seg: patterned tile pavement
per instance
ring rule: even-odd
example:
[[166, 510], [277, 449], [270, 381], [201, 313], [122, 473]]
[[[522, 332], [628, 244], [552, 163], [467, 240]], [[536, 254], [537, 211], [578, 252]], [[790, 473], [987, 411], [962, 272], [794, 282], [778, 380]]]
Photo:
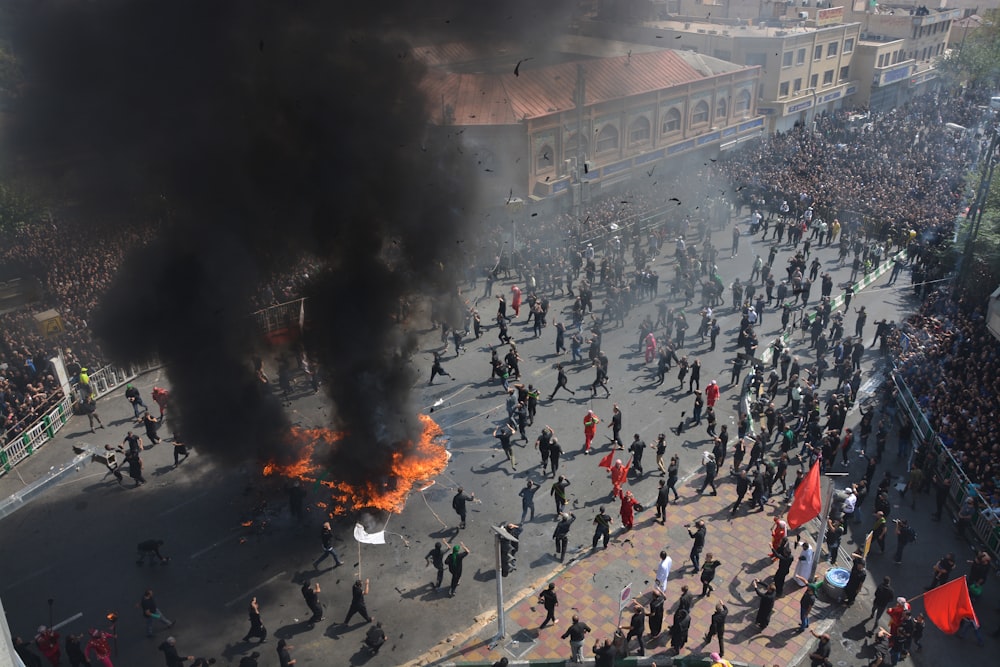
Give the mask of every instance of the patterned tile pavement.
[[[506, 610], [507, 638], [525, 639], [530, 647], [507, 640], [490, 651], [487, 640], [492, 625], [464, 643], [451, 655], [456, 664], [492, 662], [505, 655], [531, 660], [568, 659], [568, 640], [560, 638], [575, 613], [594, 630], [585, 645], [587, 658], [594, 640], [612, 636], [617, 618], [617, 600], [623, 584], [632, 583], [632, 595], [648, 602], [660, 550], [666, 545], [673, 561], [665, 608], [664, 631], [657, 640], [647, 641], [647, 656], [670, 656], [666, 629], [685, 583], [697, 597], [702, 587], [687, 558], [691, 541], [684, 525], [703, 517], [708, 528], [705, 551], [722, 561], [711, 596], [701, 599], [696, 597], [688, 643], [679, 656], [699, 656], [717, 650], [716, 639], [709, 646], [701, 643], [717, 600], [724, 600], [729, 608], [724, 653], [729, 660], [761, 665], [791, 665], [814, 640], [809, 633], [798, 633], [799, 588], [788, 578], [783, 597], [778, 600], [768, 628], [760, 632], [753, 623], [758, 603], [751, 586], [754, 577], [766, 582], [776, 569], [769, 557], [771, 518], [788, 510], [780, 495], [772, 498], [764, 512], [748, 512], [745, 503], [731, 520], [729, 510], [736, 494], [731, 475], [718, 482], [719, 496], [697, 496], [704, 477], [700, 472], [682, 484], [680, 503], [670, 505], [665, 527], [654, 521], [654, 509], [650, 506], [637, 517], [634, 531], [613, 533], [609, 548], [590, 551], [590, 513], [580, 510], [570, 539], [580, 549], [567, 566], [553, 576], [560, 604], [557, 610], [558, 625], [538, 629], [546, 613], [531, 593]], [[836, 608], [827, 609], [821, 598], [812, 612], [815, 618]], [[829, 566], [824, 560], [817, 569], [821, 577]], [[626, 625], [631, 614], [626, 610], [621, 622]]]

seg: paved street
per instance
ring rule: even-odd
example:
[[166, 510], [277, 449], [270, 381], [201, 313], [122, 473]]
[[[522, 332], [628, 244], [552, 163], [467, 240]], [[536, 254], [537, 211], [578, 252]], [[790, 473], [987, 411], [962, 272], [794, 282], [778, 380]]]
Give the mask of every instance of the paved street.
[[[676, 366], [662, 387], [651, 386], [656, 370], [637, 353], [638, 324], [647, 313], [656, 318], [655, 300], [633, 308], [624, 328], [606, 330], [603, 347], [610, 359], [611, 398], [589, 398], [595, 371], [588, 365], [569, 365], [569, 386], [578, 394], [541, 402], [534, 427], [528, 428], [529, 446], [545, 423], [553, 427], [566, 453], [559, 471], [570, 478], [570, 506], [578, 518], [570, 533], [568, 567], [553, 556], [553, 505], [534, 450], [517, 442], [517, 471], [506, 461], [491, 432], [506, 415], [502, 386], [489, 380], [489, 347], [497, 340], [494, 326], [455, 359], [451, 346], [442, 363], [450, 375], [425, 386], [437, 337], [424, 321], [414, 409], [430, 414], [443, 427], [452, 456], [448, 469], [425, 491], [413, 493], [402, 515], [359, 517], [372, 530], [387, 529], [387, 545], [359, 545], [352, 539], [353, 518], [336, 522], [337, 547], [347, 564], [314, 570], [323, 511], [314, 505], [302, 524], [289, 517], [281, 481], [262, 479], [256, 461], [223, 471], [195, 453], [175, 470], [168, 441], [145, 452], [146, 487], [122, 488], [95, 462], [65, 477], [38, 499], [0, 522], [0, 567], [4, 573], [2, 595], [13, 631], [26, 637], [48, 619], [47, 598], [54, 598], [54, 621], [84, 613], [63, 630], [77, 632], [98, 624], [109, 610], [121, 614], [119, 647], [122, 665], [156, 664], [161, 658], [154, 648], [168, 633], [167, 629], [146, 641], [136, 605], [144, 588], [152, 587], [173, 628], [181, 653], [213, 656], [231, 664], [254, 648], [240, 640], [247, 628], [245, 606], [257, 594], [271, 639], [261, 650], [265, 664], [276, 664], [273, 641], [280, 636], [295, 645], [299, 664], [392, 664], [496, 660], [502, 655], [532, 659], [569, 657], [566, 641], [559, 638], [575, 609], [600, 638], [613, 632], [620, 588], [631, 582], [634, 595], [649, 591], [660, 549], [668, 546], [675, 563], [667, 595], [667, 619], [685, 582], [697, 592], [696, 576], [682, 568], [691, 543], [682, 525], [703, 517], [708, 523], [707, 549], [722, 561], [715, 595], [696, 604], [686, 653], [713, 650], [700, 642], [713, 601], [724, 598], [730, 606], [726, 658], [753, 663], [793, 665], [813, 644], [795, 631], [798, 597], [790, 583], [767, 630], [750, 631], [756, 606], [749, 581], [774, 571], [767, 557], [771, 517], [785, 508], [774, 498], [765, 512], [727, 516], [735, 494], [731, 478], [720, 470], [719, 496], [698, 498], [701, 452], [711, 446], [703, 426], [677, 437], [669, 431], [692, 406], [693, 396], [677, 389]], [[617, 401], [624, 414], [623, 441], [638, 433], [651, 446], [659, 432], [667, 433], [668, 452], [680, 455], [682, 501], [671, 507], [665, 528], [651, 522], [658, 477], [651, 449], [644, 456], [645, 476], [626, 485], [646, 507], [629, 534], [613, 529], [610, 549], [590, 554], [591, 521], [600, 503], [617, 516], [607, 475], [596, 463], [609, 450], [611, 406]], [[119, 393], [101, 400], [98, 410], [110, 428], [92, 435], [77, 418], [36, 455], [0, 479], [0, 495], [7, 496], [72, 457], [71, 444], [119, 443], [130, 423], [131, 410]], [[496, 630], [490, 614], [495, 608], [491, 524], [520, 519], [519, 490], [528, 478], [540, 482], [535, 520], [524, 525], [517, 570], [503, 581], [507, 599], [515, 601], [507, 616], [509, 640], [490, 652], [485, 646]], [[690, 307], [688, 345], [679, 352], [702, 361], [701, 386], [716, 378], [724, 388], [717, 412], [735, 438], [735, 389], [727, 386], [739, 315], [721, 307], [719, 350], [712, 352], [696, 338], [697, 308]], [[555, 383], [554, 325], [571, 299], [555, 298], [543, 337], [534, 341], [522, 315], [511, 328], [521, 354], [523, 379], [549, 395]], [[911, 596], [921, 592], [931, 566], [947, 543], [947, 526], [915, 516], [921, 540], [909, 549], [897, 591]], [[432, 589], [424, 555], [440, 538], [463, 541], [471, 551], [456, 598]], [[366, 624], [356, 618], [348, 629], [338, 625], [350, 602], [350, 584], [357, 575], [371, 579], [368, 610], [385, 624], [390, 643], [372, 659], [359, 649]], [[896, 319], [913, 306], [906, 275], [889, 290], [884, 277], [855, 298], [851, 309], [865, 305], [870, 313], [864, 339], [870, 344], [878, 318]], [[867, 600], [846, 611], [819, 603], [817, 628], [827, 628], [838, 618], [835, 663], [864, 664], [856, 625], [867, 612]], [[766, 257], [768, 245], [743, 237], [739, 257], [729, 260], [729, 230], [715, 233], [724, 284], [749, 277], [755, 252]], [[308, 427], [326, 425], [329, 411], [302, 384], [290, 405], [292, 423]], [[975, 654], [975, 642], [946, 638], [928, 627], [924, 654], [932, 661]], [[307, 613], [298, 588], [306, 577], [319, 581], [328, 615], [315, 628], [302, 624]], [[135, 542], [162, 537], [172, 562], [165, 566], [135, 566]], [[548, 580], [556, 583], [560, 601], [558, 626], [538, 631], [544, 612], [536, 605], [537, 593]], [[460, 485], [483, 502], [471, 504], [467, 529], [460, 531], [450, 500]], [[275, 510], [262, 532], [242, 527], [240, 521], [261, 497]], [[583, 415], [591, 407], [601, 419], [594, 456], [583, 455]], [[780, 330], [779, 314], [768, 310], [758, 331], [762, 350]], [[837, 285], [848, 279], [850, 268], [838, 269], [835, 248], [817, 251]], [[670, 244], [656, 264], [662, 298], [674, 271]], [[152, 372], [136, 382], [147, 401], [153, 384], [167, 385], [166, 378]], [[483, 299], [480, 310], [484, 324], [495, 314], [495, 299]], [[868, 582], [872, 588], [885, 567], [875, 556]], [[780, 276], [790, 254], [782, 248], [773, 266]], [[808, 353], [797, 332], [791, 338], [803, 359]], [[878, 351], [868, 350], [863, 366], [870, 370]], [[854, 312], [845, 319], [846, 334], [854, 331]], [[323, 501], [318, 489], [309, 488], [310, 502]], [[990, 611], [983, 624], [994, 629], [997, 616]], [[887, 464], [898, 475], [903, 465], [889, 457]], [[507, 282], [494, 285], [494, 294], [511, 289]], [[665, 636], [651, 653], [664, 652]]]

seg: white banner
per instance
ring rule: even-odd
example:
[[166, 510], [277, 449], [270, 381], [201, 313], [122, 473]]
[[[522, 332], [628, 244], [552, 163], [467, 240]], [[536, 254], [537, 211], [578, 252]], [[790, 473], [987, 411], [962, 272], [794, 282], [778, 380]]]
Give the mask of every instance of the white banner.
[[368, 533], [360, 523], [356, 523], [354, 531], [354, 537], [359, 543], [374, 544], [384, 544], [386, 543], [384, 530], [376, 533]]

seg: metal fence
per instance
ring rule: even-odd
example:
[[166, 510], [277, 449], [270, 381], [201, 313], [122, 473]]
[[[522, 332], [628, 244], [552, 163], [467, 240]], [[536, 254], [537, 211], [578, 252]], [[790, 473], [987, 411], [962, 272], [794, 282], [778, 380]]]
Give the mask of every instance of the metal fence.
[[[78, 398], [78, 385], [74, 380], [69, 395], [63, 395], [57, 404], [44, 415], [29, 426], [18, 436], [0, 448], [0, 476], [7, 473], [17, 464], [31, 455], [55, 437], [56, 433], [66, 424], [73, 414], [73, 406]], [[142, 374], [160, 367], [157, 360], [123, 367], [112, 365], [106, 366], [90, 375], [90, 384], [96, 398], [102, 397]]]
[[299, 328], [301, 318], [304, 314], [304, 298], [294, 300], [273, 306], [254, 312], [252, 317], [258, 329], [265, 335], [284, 329]]
[[929, 443], [937, 457], [937, 473], [944, 478], [951, 478], [950, 496], [957, 508], [968, 497], [975, 497], [978, 507], [990, 507], [989, 511], [977, 510], [971, 527], [976, 537], [990, 554], [994, 562], [998, 562], [1000, 553], [1000, 523], [989, 502], [984, 499], [948, 448], [944, 445], [924, 413], [920, 408], [913, 394], [898, 370], [894, 370], [892, 374], [893, 382], [897, 390], [897, 403], [902, 407], [913, 425], [915, 434], [923, 443]]

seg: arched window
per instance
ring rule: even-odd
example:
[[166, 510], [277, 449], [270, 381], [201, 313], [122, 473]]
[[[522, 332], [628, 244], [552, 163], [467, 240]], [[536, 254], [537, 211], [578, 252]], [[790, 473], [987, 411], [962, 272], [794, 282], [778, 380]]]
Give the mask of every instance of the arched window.
[[749, 111], [751, 102], [751, 94], [748, 90], [744, 89], [737, 94], [735, 106], [735, 112], [739, 114], [745, 113]]
[[[586, 158], [589, 147], [588, 141], [586, 136], [579, 133], [572, 133], [564, 144], [564, 158], [569, 159], [578, 158], [582, 156]], [[577, 143], [582, 139], [582, 144]]]
[[596, 149], [598, 153], [618, 149], [619, 145], [619, 133], [617, 129], [614, 125], [609, 123], [605, 125], [598, 134], [597, 138]]
[[728, 107], [728, 101], [724, 98], [720, 98], [717, 102], [716, 106], [715, 115], [715, 119], [724, 119], [727, 117]]
[[682, 118], [681, 113], [677, 108], [671, 108], [665, 113], [662, 124], [662, 133], [667, 134], [680, 131]]
[[649, 120], [644, 116], [639, 116], [633, 120], [629, 128], [629, 141], [630, 145], [637, 145], [649, 141], [651, 136], [651, 126]]
[[552, 168], [554, 165], [554, 153], [552, 147], [548, 144], [544, 144], [539, 150], [536, 156], [536, 171], [543, 171]]
[[692, 124], [699, 124], [708, 122], [709, 118], [709, 104], [703, 100], [697, 103], [694, 108], [692, 114]]

